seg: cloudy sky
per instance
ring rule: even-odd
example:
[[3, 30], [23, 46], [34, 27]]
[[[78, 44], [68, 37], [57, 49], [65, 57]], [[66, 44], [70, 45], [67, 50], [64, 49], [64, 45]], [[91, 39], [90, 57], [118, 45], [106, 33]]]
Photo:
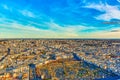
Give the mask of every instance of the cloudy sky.
[[0, 38], [120, 38], [120, 0], [0, 0]]

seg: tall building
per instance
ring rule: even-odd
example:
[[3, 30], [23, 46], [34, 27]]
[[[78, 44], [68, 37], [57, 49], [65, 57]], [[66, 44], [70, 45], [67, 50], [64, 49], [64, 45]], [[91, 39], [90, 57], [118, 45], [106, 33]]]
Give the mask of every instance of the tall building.
[[10, 52], [10, 48], [8, 48], [8, 51], [7, 53], [9, 56]]
[[35, 64], [31, 64], [27, 65], [29, 66], [29, 80], [37, 80], [35, 68]]
[[35, 64], [31, 64], [27, 65], [29, 66], [29, 74], [28, 78], [30, 79], [27, 80], [42, 80], [40, 76], [39, 78], [36, 74], [36, 72], [35, 68], [36, 68]]

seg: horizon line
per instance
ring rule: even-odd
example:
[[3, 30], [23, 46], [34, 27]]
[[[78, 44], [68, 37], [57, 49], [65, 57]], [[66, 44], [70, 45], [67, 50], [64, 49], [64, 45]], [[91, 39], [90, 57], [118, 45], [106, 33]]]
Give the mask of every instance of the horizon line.
[[120, 38], [0, 38], [0, 40], [18, 40], [22, 39], [29, 40], [37, 40], [35, 39], [39, 40], [37, 39], [42, 40], [58, 40], [56, 39], [61, 40], [73, 40], [74, 39], [79, 40], [83, 40], [81, 39], [86, 40], [120, 40]]

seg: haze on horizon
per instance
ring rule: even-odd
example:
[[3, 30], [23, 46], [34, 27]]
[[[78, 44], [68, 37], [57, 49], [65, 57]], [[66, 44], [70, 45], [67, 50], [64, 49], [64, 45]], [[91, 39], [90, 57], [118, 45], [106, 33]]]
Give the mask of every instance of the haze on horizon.
[[4, 0], [0, 1], [0, 38], [120, 38], [120, 0], [21, 0]]

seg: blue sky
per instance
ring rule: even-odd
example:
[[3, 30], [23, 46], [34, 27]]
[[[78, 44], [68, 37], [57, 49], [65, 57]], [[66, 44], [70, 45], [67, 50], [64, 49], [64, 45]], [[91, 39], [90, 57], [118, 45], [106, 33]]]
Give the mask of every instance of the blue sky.
[[0, 3], [0, 38], [120, 38], [120, 0], [1, 0]]

